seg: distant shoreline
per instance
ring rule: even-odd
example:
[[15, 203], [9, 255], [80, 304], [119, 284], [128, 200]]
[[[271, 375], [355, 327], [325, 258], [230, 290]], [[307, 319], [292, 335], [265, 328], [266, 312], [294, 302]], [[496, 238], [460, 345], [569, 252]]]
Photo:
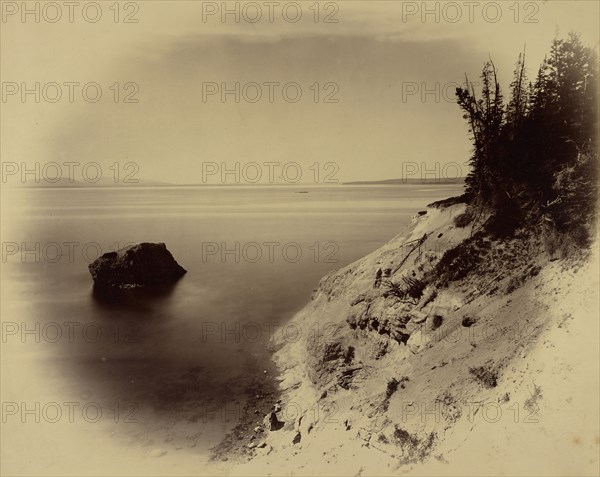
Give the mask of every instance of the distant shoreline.
[[463, 184], [465, 180], [464, 176], [459, 178], [437, 179], [428, 180], [426, 179], [391, 179], [372, 181], [354, 181], [341, 183], [344, 185], [440, 185]]

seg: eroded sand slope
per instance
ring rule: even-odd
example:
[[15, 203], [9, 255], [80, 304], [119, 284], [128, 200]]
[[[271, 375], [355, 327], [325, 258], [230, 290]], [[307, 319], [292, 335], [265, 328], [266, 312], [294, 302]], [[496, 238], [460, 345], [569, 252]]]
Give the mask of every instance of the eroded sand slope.
[[[281, 429], [260, 433], [260, 447], [247, 450], [254, 459], [235, 468], [235, 475], [381, 475], [385, 474], [444, 475], [597, 475], [599, 470], [599, 365], [598, 254], [595, 250], [586, 261], [552, 260], [537, 241], [525, 235], [502, 240], [476, 239], [452, 263], [449, 271], [437, 265], [445, 251], [478, 234], [472, 225], [458, 229], [453, 219], [464, 211], [464, 203], [444, 208], [428, 208], [425, 214], [417, 215], [409, 228], [371, 255], [325, 277], [309, 303], [289, 325], [303, 332], [300, 340], [280, 339], [275, 358], [281, 373], [282, 403], [277, 418], [286, 424]], [[404, 292], [426, 285], [412, 296]]]

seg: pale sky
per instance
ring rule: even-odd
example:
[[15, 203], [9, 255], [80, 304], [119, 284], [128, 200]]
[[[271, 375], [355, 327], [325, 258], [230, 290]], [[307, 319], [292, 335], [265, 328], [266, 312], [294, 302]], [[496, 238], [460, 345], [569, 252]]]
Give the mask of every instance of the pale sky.
[[[599, 6], [597, 1], [489, 2], [427, 2], [430, 13], [423, 17], [422, 2], [378, 1], [320, 2], [319, 21], [315, 22], [313, 1], [298, 2], [303, 16], [296, 24], [284, 19], [282, 7], [294, 2], [274, 2], [271, 24], [268, 2], [256, 2], [264, 16], [254, 24], [246, 20], [255, 17], [257, 8], [240, 3], [240, 23], [231, 14], [222, 22], [219, 12], [202, 18], [222, 2], [142, 1], [121, 9], [118, 24], [114, 20], [113, 2], [100, 2], [103, 17], [96, 23], [85, 21], [80, 10], [73, 11], [73, 23], [69, 23], [67, 7], [63, 5], [62, 18], [51, 24], [55, 11], [40, 12], [39, 24], [31, 13], [22, 23], [21, 12], [12, 13], [22, 2], [3, 2], [1, 42], [1, 79], [3, 86], [1, 125], [3, 162], [49, 163], [69, 161], [100, 164], [108, 176], [111, 163], [135, 162], [139, 168], [137, 178], [178, 183], [203, 183], [202, 164], [245, 165], [252, 162], [299, 163], [307, 178], [310, 164], [335, 163], [339, 181], [388, 179], [402, 177], [402, 162], [426, 163], [428, 169], [468, 161], [470, 148], [465, 121], [452, 99], [454, 84], [463, 81], [465, 72], [476, 82], [484, 62], [490, 55], [498, 68], [506, 94], [518, 54], [526, 44], [529, 76], [533, 77], [555, 34], [578, 31], [586, 45], [598, 45]], [[41, 88], [52, 81], [61, 84], [62, 97], [55, 104], [28, 94], [23, 103], [20, 95], [23, 84], [31, 88], [38, 81]], [[219, 89], [232, 86], [259, 83], [263, 97], [254, 103], [228, 96], [223, 104]], [[69, 102], [67, 82], [100, 84], [103, 96], [96, 104], [84, 101], [80, 86], [74, 86], [74, 100]], [[295, 104], [284, 100], [280, 84], [297, 83], [303, 95]], [[124, 83], [137, 83], [136, 103], [124, 103]], [[257, 89], [251, 85], [244, 90], [247, 98], [255, 97]], [[118, 103], [114, 103], [115, 81], [120, 83]], [[288, 19], [292, 19], [298, 8], [287, 6]], [[139, 23], [121, 22], [128, 13]], [[322, 102], [329, 92], [338, 103]], [[57, 91], [49, 86], [45, 94], [52, 99]], [[423, 88], [437, 92], [421, 98]], [[337, 23], [322, 22], [328, 13]], [[202, 96], [216, 85], [216, 95]], [[271, 103], [268, 83], [274, 83]]]

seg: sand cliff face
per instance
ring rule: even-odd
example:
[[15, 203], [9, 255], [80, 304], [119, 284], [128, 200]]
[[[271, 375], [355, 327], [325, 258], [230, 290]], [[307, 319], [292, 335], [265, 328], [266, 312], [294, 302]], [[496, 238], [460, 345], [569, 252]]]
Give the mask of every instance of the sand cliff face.
[[[294, 339], [280, 338], [275, 358], [281, 373], [282, 405], [277, 414], [284, 427], [268, 432], [261, 448], [253, 449], [254, 459], [234, 470], [238, 475], [355, 475], [413, 473], [420, 474], [453, 473], [478, 475], [523, 472], [552, 475], [567, 470], [583, 475], [597, 472], [600, 441], [598, 426], [598, 269], [596, 252], [584, 263], [552, 262], [536, 241], [525, 235], [497, 241], [479, 233], [477, 226], [456, 227], [453, 220], [464, 211], [464, 203], [444, 208], [431, 208], [415, 217], [407, 230], [370, 255], [323, 278], [311, 301], [288, 326], [293, 332], [281, 334]], [[565, 445], [571, 450], [572, 462], [564, 463]]]

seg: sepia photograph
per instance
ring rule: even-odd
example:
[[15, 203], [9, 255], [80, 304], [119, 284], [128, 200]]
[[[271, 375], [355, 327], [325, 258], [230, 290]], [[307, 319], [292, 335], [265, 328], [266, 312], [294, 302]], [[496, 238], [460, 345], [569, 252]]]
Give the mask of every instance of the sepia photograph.
[[600, 3], [596, 0], [289, 0], [74, 0], [0, 0], [0, 406], [0, 475], [9, 477], [376, 476], [600, 476], [600, 249], [598, 220]]

